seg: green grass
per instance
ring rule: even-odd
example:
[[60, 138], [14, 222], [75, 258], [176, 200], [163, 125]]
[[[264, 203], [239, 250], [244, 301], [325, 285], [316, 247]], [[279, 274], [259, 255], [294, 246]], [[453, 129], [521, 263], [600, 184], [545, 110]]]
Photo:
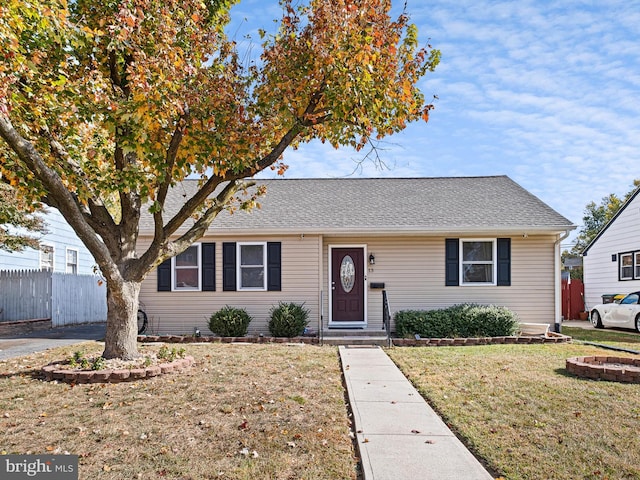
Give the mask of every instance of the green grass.
[[552, 344], [548, 345], [494, 345], [470, 347], [393, 348], [388, 353], [433, 407], [479, 458], [483, 460], [495, 474], [510, 480], [567, 479], [640, 479], [640, 437], [637, 432], [640, 421], [640, 385], [579, 379], [566, 372], [565, 363], [567, 357], [603, 354], [604, 350], [592, 346], [573, 344]]
[[626, 333], [615, 330], [605, 329], [585, 329], [577, 327], [566, 327], [562, 326], [562, 333], [569, 336], [577, 340], [606, 343], [636, 344], [636, 348], [640, 347], [640, 336], [632, 333]]

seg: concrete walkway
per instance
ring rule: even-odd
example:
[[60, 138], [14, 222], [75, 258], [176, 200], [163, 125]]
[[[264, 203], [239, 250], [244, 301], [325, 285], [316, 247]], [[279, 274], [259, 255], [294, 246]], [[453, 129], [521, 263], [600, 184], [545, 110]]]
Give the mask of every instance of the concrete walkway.
[[411, 480], [416, 479], [461, 480], [487, 480], [493, 478], [450, 430], [410, 383], [381, 348], [340, 346], [339, 350], [350, 403], [354, 419], [354, 426], [363, 466], [364, 480]]

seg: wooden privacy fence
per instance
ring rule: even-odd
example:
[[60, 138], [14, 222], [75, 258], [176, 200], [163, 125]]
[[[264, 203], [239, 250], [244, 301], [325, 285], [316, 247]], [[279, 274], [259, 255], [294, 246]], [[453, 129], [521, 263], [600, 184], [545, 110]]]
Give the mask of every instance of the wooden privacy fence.
[[580, 319], [580, 312], [585, 311], [584, 296], [584, 286], [582, 281], [578, 279], [564, 280], [563, 278], [562, 283], [562, 315], [565, 320]]
[[36, 319], [50, 318], [54, 327], [74, 324], [106, 322], [107, 315], [106, 294], [106, 286], [103, 282], [99, 283], [99, 277], [91, 275], [80, 275], [39, 271], [0, 271], [0, 322]]

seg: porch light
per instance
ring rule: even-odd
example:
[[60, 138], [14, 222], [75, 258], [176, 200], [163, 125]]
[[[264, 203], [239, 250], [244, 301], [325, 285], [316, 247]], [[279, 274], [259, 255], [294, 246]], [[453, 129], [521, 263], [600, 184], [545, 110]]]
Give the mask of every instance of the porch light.
[[372, 254], [370, 254], [369, 259], [369, 264], [371, 265], [375, 265], [375, 256]]

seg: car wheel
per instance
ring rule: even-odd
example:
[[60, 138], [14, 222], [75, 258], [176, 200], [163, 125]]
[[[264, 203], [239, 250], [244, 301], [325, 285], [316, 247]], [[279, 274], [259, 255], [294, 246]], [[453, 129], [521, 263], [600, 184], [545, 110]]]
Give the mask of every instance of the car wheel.
[[638, 333], [640, 333], [640, 314], [638, 314], [635, 319], [635, 328]]
[[597, 310], [593, 310], [591, 313], [591, 322], [595, 328], [600, 328], [598, 329], [604, 328], [601, 319], [599, 312]]

